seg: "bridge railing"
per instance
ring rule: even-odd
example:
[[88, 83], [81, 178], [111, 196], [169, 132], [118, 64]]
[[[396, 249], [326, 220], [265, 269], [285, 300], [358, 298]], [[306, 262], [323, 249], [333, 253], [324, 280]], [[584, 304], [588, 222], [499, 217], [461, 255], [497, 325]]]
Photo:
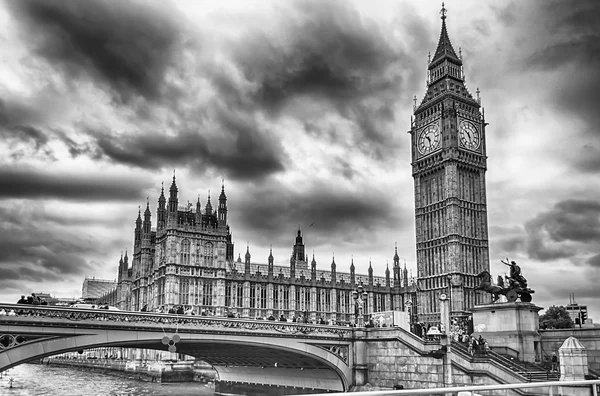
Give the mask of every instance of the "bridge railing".
[[[440, 395], [447, 394], [462, 396], [475, 396], [481, 394], [477, 392], [485, 392], [486, 395], [498, 395], [498, 392], [490, 393], [488, 391], [505, 391], [521, 389], [542, 388], [538, 393], [546, 393], [550, 396], [559, 395], [559, 388], [564, 388], [560, 392], [565, 395], [570, 395], [569, 389], [587, 389], [591, 391], [590, 395], [597, 396], [600, 392], [600, 380], [581, 380], [579, 381], [556, 381], [514, 384], [484, 385], [453, 387], [401, 390], [384, 390], [357, 392], [347, 393], [358, 396], [385, 396], [418, 395]], [[330, 396], [330, 393], [324, 394], [311, 394], [311, 396]]]
[[186, 315], [145, 312], [120, 311], [49, 306], [18, 304], [0, 304], [0, 324], [6, 323], [23, 324], [30, 322], [40, 325], [44, 323], [59, 323], [66, 326], [76, 326], [79, 321], [93, 322], [94, 326], [146, 327], [151, 326], [165, 328], [177, 327], [184, 332], [186, 328], [192, 331], [212, 328], [227, 331], [247, 331], [284, 334], [304, 334], [314, 336], [334, 336], [342, 338], [349, 338], [353, 336], [354, 328], [339, 326], [260, 320], [228, 318], [224, 317]]

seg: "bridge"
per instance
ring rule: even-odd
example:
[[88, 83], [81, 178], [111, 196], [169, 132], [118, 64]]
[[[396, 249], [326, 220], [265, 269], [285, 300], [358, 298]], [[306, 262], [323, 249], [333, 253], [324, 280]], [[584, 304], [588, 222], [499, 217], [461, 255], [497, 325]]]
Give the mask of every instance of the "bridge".
[[355, 372], [367, 369], [365, 364], [357, 365], [357, 355], [355, 329], [348, 327], [213, 317], [119, 311], [76, 309], [51, 306], [0, 304], [0, 372], [25, 362], [63, 353], [104, 346], [166, 350], [193, 356], [212, 365], [221, 381], [241, 382], [249, 380], [255, 382], [321, 390], [346, 391], [355, 382]]

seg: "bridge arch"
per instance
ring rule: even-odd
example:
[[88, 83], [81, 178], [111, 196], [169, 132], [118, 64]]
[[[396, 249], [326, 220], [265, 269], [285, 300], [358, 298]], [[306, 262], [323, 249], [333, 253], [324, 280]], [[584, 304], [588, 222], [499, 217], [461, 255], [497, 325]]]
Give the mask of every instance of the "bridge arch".
[[[210, 320], [212, 328], [190, 328], [177, 322], [177, 326], [152, 323], [133, 326], [102, 321], [91, 323], [71, 323], [62, 319], [42, 320], [29, 316], [23, 317], [17, 316], [10, 318], [11, 325], [4, 324], [6, 317], [0, 317], [0, 334], [20, 335], [28, 341], [0, 351], [0, 371], [30, 360], [46, 357], [66, 352], [105, 346], [150, 349], [166, 351], [167, 347], [161, 341], [163, 337], [173, 338], [176, 333], [180, 340], [175, 344], [177, 352], [196, 357], [209, 363], [214, 367], [222, 381], [250, 378], [277, 384], [284, 378], [298, 378], [292, 386], [303, 386], [310, 383], [316, 388], [346, 391], [352, 383], [353, 374], [352, 337], [322, 336], [327, 333], [322, 327], [315, 337], [308, 334], [310, 329], [295, 333], [292, 324], [268, 323], [261, 324], [254, 321], [246, 321], [251, 330], [240, 330], [239, 320], [233, 324], [214, 319]], [[255, 330], [266, 329], [279, 325], [275, 333]], [[204, 320], [195, 317], [193, 321]]]

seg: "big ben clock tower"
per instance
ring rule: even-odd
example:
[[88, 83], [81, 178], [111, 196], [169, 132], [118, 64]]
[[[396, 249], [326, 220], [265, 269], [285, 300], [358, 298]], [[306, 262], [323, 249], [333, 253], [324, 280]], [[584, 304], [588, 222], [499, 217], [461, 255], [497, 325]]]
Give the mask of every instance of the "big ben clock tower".
[[445, 295], [450, 301], [451, 317], [465, 316], [474, 305], [489, 302], [489, 296], [473, 289], [480, 284], [476, 275], [485, 270], [489, 271], [488, 235], [485, 179], [486, 165], [485, 123], [478, 98], [474, 99], [466, 87], [461, 57], [456, 54], [449, 39], [446, 26], [446, 10], [442, 4], [441, 16], [442, 26], [438, 46], [428, 65], [427, 92], [418, 106], [415, 98], [414, 115], [411, 125], [412, 169], [415, 191], [415, 217], [416, 231], [418, 314], [420, 322], [440, 323], [440, 296]]

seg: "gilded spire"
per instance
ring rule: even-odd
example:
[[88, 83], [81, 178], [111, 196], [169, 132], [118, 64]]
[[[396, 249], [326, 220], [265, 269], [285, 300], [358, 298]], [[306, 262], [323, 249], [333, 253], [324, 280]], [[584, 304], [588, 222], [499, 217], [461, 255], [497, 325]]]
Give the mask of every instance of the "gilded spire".
[[447, 10], [444, 6], [444, 3], [442, 3], [442, 8], [440, 12], [441, 17], [442, 21], [442, 25], [441, 32], [437, 48], [433, 57], [431, 61], [430, 65], [437, 63], [441, 59], [448, 57], [452, 58], [461, 65], [462, 63], [460, 59], [457, 55], [453, 48], [447, 32], [446, 23], [445, 24]]

